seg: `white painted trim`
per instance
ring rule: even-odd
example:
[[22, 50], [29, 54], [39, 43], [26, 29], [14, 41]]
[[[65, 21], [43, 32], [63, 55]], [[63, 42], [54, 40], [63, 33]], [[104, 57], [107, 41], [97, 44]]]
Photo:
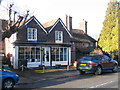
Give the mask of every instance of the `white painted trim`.
[[34, 19], [38, 25], [42, 28], [45, 33], [47, 34], [47, 32], [44, 27], [39, 23], [41, 22], [38, 22], [38, 21], [34, 16], [31, 18], [26, 22], [25, 21], [25, 25], [26, 25], [31, 21]]
[[[37, 28], [32, 28], [27, 28], [27, 40], [30, 41], [37, 41], [37, 38], [38, 31]], [[30, 39], [28, 38], [29, 34], [28, 36], [29, 32], [30, 29], [32, 29], [33, 32], [33, 29], [35, 29], [35, 36], [36, 38], [34, 39]]]
[[35, 17], [34, 20], [40, 25], [38, 26], [42, 26], [41, 27], [46, 33], [47, 35], [47, 32], [44, 28], [38, 21]]
[[64, 24], [61, 19], [58, 19], [51, 29], [50, 28], [49, 34], [57, 24], [59, 22], [60, 20], [60, 22], [63, 26], [71, 38], [72, 36]]
[[69, 65], [71, 65], [71, 47], [69, 47], [69, 57], [68, 55], [69, 59]]
[[71, 38], [72, 36], [64, 24], [60, 19], [60, 21], [61, 23], [66, 30], [70, 36]]
[[18, 69], [18, 46], [15, 46], [15, 56], [13, 64], [13, 68], [16, 69]]
[[[59, 31], [55, 31], [55, 43], [63, 43], [63, 31]], [[61, 40], [56, 40], [56, 35], [59, 39], [59, 34], [60, 34]], [[56, 33], [58, 32], [58, 34]], [[59, 33], [61, 32], [61, 34]]]

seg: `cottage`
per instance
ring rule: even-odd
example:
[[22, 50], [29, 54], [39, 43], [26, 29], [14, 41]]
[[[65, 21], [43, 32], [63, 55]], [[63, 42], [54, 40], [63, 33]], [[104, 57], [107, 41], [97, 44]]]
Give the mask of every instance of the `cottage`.
[[[58, 64], [63, 65], [70, 65], [71, 63], [71, 50], [70, 39], [71, 35], [68, 31], [64, 24], [60, 18], [51, 26], [48, 28], [47, 26], [46, 28], [33, 16], [22, 25], [21, 24], [20, 29], [9, 38], [16, 37], [16, 40], [13, 41], [13, 46], [14, 44], [13, 50], [11, 50], [13, 55], [14, 68], [17, 69], [18, 69], [23, 61], [27, 61], [27, 67], [39, 67], [39, 65], [52, 66], [54, 66]], [[65, 38], [66, 37], [68, 38]]]
[[[64, 24], [63, 22], [60, 18], [58, 19], [53, 20], [49, 22], [42, 24], [33, 16], [23, 23], [20, 23], [21, 26], [13, 33], [12, 33], [8, 39], [9, 39], [9, 43], [7, 46], [10, 48], [6, 48], [8, 53], [12, 54], [11, 57], [11, 59], [14, 69], [18, 69], [23, 64], [27, 66], [27, 68], [34, 67], [38, 67], [41, 65], [49, 66], [64, 65], [70, 65], [78, 58], [83, 55], [87, 54], [92, 50], [95, 48], [95, 40], [82, 30], [78, 29], [72, 29], [72, 17], [66, 17], [66, 21]], [[91, 46], [91, 50], [90, 48]]]

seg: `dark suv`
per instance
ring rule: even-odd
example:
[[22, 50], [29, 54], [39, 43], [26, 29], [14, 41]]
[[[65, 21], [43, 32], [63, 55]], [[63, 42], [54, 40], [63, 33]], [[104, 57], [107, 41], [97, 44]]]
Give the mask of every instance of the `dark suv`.
[[111, 60], [111, 58], [110, 58], [106, 55], [88, 55], [90, 56], [85, 56], [79, 59], [77, 65], [77, 70], [79, 70], [80, 74], [83, 74], [87, 71], [91, 71], [95, 74], [97, 75], [102, 74], [102, 71], [105, 70], [112, 70], [113, 72], [117, 72], [118, 68], [118, 62], [115, 60]]

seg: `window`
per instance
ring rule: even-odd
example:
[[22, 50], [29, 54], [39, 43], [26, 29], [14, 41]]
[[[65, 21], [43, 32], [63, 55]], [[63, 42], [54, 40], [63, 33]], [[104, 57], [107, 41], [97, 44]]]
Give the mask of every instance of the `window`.
[[90, 46], [89, 45], [88, 43], [82, 43], [82, 47], [86, 48]]
[[27, 31], [27, 35], [28, 41], [37, 41], [37, 29], [35, 28], [28, 28]]
[[55, 31], [55, 42], [58, 43], [62, 43], [63, 41], [63, 32], [61, 31]]
[[19, 47], [19, 51], [18, 56], [19, 60], [27, 60], [29, 62], [40, 62], [40, 54], [41, 48], [39, 47], [32, 47], [28, 46], [30, 47]]
[[51, 57], [52, 61], [67, 61], [68, 55], [67, 57], [68, 51], [67, 53], [67, 48], [62, 48], [58, 47], [60, 48], [56, 47], [57, 48], [53, 47], [55, 48], [51, 48]]

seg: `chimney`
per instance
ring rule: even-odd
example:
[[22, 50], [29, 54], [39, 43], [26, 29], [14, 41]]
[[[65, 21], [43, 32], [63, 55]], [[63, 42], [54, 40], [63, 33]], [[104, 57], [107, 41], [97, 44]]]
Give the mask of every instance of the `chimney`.
[[86, 35], [87, 33], [87, 21], [85, 21], [84, 18], [82, 22], [80, 22], [80, 29], [84, 31]]
[[72, 17], [67, 15], [66, 16], [66, 26], [69, 31], [73, 30], [72, 29]]

